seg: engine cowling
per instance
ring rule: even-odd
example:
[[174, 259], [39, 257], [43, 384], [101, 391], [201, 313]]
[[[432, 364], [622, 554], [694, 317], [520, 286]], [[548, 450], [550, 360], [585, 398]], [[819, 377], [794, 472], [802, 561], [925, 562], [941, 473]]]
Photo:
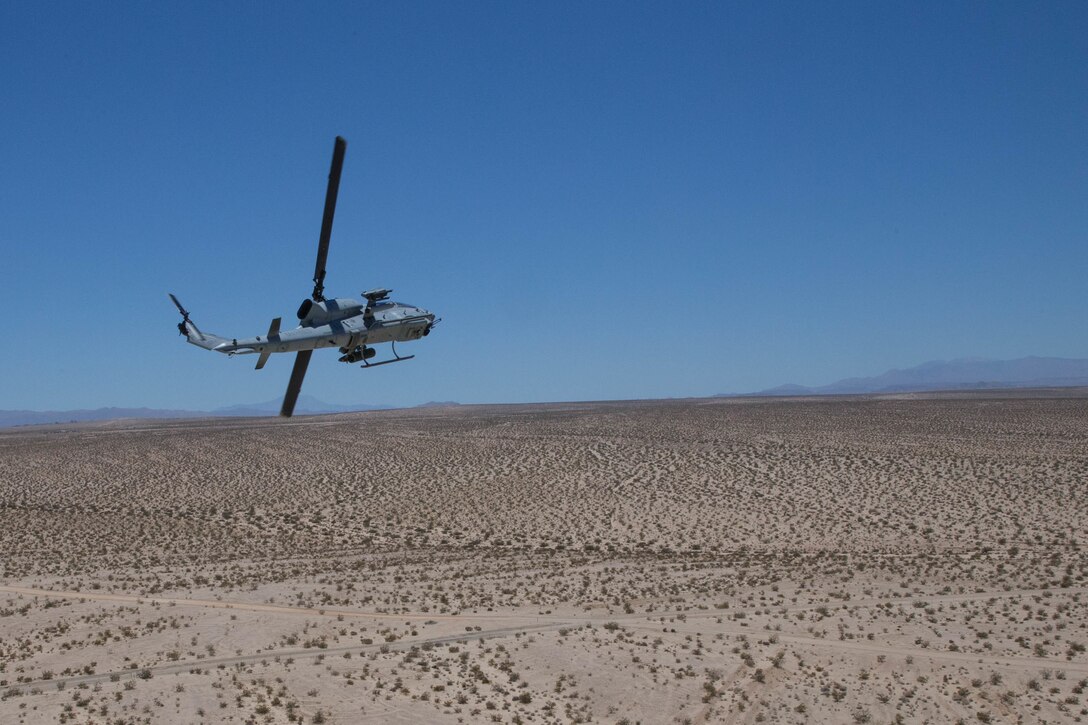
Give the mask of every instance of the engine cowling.
[[364, 310], [364, 304], [356, 300], [348, 298], [338, 298], [318, 302], [308, 299], [304, 300], [297, 311], [297, 316], [302, 326], [310, 327], [322, 325], [362, 314]]

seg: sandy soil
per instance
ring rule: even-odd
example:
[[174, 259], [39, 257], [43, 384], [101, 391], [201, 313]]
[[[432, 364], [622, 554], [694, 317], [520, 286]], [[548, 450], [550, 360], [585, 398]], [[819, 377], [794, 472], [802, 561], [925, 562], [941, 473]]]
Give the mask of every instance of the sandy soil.
[[0, 723], [569, 722], [1079, 722], [1088, 718], [1088, 398], [1051, 391], [1044, 394], [1004, 393], [782, 400], [753, 399], [443, 408], [301, 418], [107, 423], [0, 430]]

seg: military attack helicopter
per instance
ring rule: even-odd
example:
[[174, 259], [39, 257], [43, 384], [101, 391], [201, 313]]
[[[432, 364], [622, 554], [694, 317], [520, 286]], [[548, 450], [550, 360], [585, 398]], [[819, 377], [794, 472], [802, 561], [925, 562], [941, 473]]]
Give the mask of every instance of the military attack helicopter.
[[[183, 317], [177, 328], [188, 342], [201, 348], [231, 355], [259, 354], [255, 369], [263, 368], [271, 354], [295, 352], [296, 358], [280, 412], [284, 418], [292, 415], [314, 349], [337, 347], [342, 354], [339, 360], [344, 363], [361, 363], [366, 368], [410, 360], [415, 355], [401, 356], [396, 352], [396, 343], [417, 340], [428, 335], [439, 321], [433, 313], [419, 307], [389, 300], [390, 289], [381, 288], [363, 292], [365, 303], [351, 298], [327, 299], [324, 295], [325, 266], [347, 141], [338, 136], [335, 140], [321, 229], [311, 297], [303, 301], [297, 312], [300, 323], [297, 328], [280, 332], [281, 318], [273, 319], [266, 335], [246, 338], [226, 338], [201, 331], [190, 319], [190, 315], [172, 293], [168, 295]], [[392, 358], [378, 362], [369, 362], [377, 354], [372, 345], [389, 342], [392, 346]]]

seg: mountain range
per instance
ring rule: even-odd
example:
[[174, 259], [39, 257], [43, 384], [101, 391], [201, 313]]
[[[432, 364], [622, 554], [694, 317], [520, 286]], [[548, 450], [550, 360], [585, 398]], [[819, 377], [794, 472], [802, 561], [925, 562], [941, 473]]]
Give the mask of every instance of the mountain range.
[[[910, 368], [890, 370], [877, 376], [847, 378], [822, 386], [783, 385], [751, 393], [724, 393], [713, 397], [781, 396], [827, 395], [1017, 388], [1071, 387], [1088, 386], [1088, 359], [1077, 359], [1046, 357], [1027, 357], [1011, 360], [995, 360], [965, 358], [948, 361], [932, 361]], [[227, 406], [208, 411], [167, 409], [110, 407], [59, 411], [0, 410], [0, 428], [25, 425], [109, 420], [123, 418], [185, 418], [277, 415], [282, 401], [278, 398], [260, 403]], [[391, 409], [397, 406], [361, 404], [330, 404], [308, 395], [301, 395], [296, 406], [295, 414], [321, 414]], [[430, 402], [417, 407], [457, 405], [453, 402]]]
[[[124, 418], [185, 418], [278, 415], [282, 400], [278, 399], [252, 404], [233, 405], [208, 411], [196, 410], [109, 407], [59, 411], [0, 410], [0, 428], [23, 425], [110, 420]], [[346, 405], [330, 404], [308, 395], [300, 395], [295, 410], [295, 414], [316, 414], [391, 409], [396, 406], [362, 404]]]
[[931, 361], [911, 368], [890, 370], [878, 376], [846, 378], [826, 385], [813, 387], [788, 384], [752, 393], [736, 394], [721, 394], [717, 397], [822, 395], [986, 389], [1088, 386], [1088, 359], [1077, 359], [1046, 357], [1026, 357], [1012, 360], [993, 360], [974, 358], [965, 358], [947, 361]]

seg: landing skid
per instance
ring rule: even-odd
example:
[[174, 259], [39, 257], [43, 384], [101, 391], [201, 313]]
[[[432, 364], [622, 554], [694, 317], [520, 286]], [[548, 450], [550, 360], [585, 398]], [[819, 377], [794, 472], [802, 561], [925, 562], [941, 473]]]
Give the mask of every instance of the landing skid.
[[409, 360], [414, 358], [416, 355], [400, 356], [396, 353], [395, 346], [395, 342], [391, 344], [394, 357], [395, 358], [374, 363], [370, 363], [364, 359], [362, 366], [360, 367], [367, 368], [381, 366], [387, 364], [395, 363]]

